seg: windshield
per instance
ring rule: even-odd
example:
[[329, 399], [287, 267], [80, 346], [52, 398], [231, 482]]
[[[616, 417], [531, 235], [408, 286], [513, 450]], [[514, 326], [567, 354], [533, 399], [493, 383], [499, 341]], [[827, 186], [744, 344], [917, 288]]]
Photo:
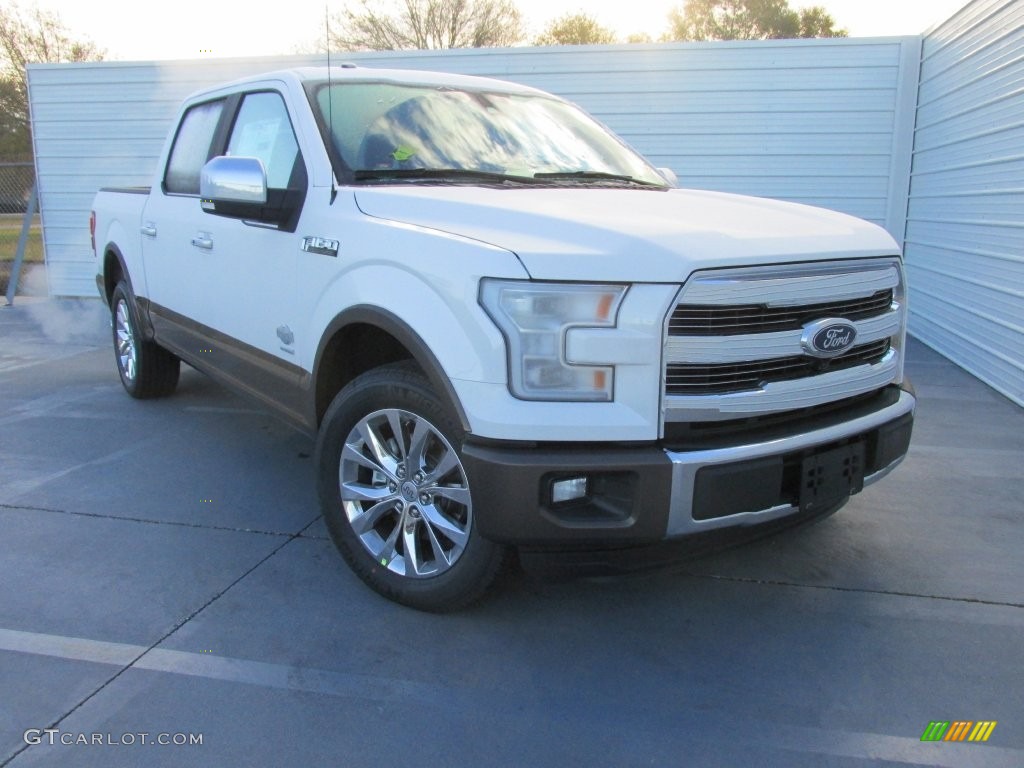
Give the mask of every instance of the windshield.
[[313, 91], [313, 104], [330, 133], [337, 154], [357, 180], [445, 180], [445, 171], [451, 171], [449, 180], [479, 180], [491, 175], [501, 180], [552, 182], [556, 179], [574, 183], [633, 183], [666, 187], [665, 181], [646, 161], [575, 106], [548, 96], [381, 83], [348, 82], [318, 85]]

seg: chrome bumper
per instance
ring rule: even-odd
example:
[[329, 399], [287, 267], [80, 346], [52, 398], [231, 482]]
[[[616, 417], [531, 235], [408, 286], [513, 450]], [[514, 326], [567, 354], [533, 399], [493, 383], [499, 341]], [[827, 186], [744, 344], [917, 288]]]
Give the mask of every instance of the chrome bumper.
[[[784, 517], [798, 512], [800, 508], [788, 504], [704, 520], [694, 519], [692, 511], [697, 472], [704, 467], [774, 456], [826, 445], [856, 435], [870, 432], [915, 411], [916, 399], [910, 392], [902, 391], [897, 402], [878, 411], [834, 426], [765, 442], [704, 451], [665, 452], [672, 464], [670, 506], [666, 537], [675, 538], [720, 528], [753, 525]], [[883, 477], [902, 461], [903, 456], [864, 478], [865, 487]]]

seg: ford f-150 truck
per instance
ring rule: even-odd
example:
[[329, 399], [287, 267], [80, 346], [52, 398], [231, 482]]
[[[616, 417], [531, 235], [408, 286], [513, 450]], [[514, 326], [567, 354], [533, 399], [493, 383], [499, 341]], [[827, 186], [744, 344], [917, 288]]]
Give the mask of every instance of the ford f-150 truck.
[[100, 190], [91, 219], [98, 291], [110, 308], [117, 369], [126, 392], [139, 399], [171, 394], [182, 361], [267, 405], [316, 437], [315, 459], [321, 510], [340, 554], [368, 585], [394, 600], [426, 610], [457, 609], [484, 593], [511, 547], [564, 551], [612, 550], [826, 515], [899, 463], [909, 446], [916, 397], [904, 374], [905, 280], [898, 246], [883, 229], [847, 215], [790, 203], [678, 188], [671, 171], [660, 171], [572, 103], [531, 88], [485, 78], [343, 67], [279, 71], [195, 94], [184, 102], [149, 189]]

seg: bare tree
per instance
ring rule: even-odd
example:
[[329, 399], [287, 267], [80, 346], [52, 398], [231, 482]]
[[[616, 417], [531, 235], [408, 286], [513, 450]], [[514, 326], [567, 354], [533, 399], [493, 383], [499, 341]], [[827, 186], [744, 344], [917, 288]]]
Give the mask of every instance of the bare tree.
[[614, 32], [600, 25], [595, 18], [584, 13], [565, 14], [565, 15], [550, 22], [543, 32], [533, 43], [538, 46], [557, 45], [609, 44], [616, 42], [616, 36]]
[[105, 54], [90, 41], [73, 39], [57, 15], [36, 7], [22, 10], [16, 3], [0, 8], [0, 151], [6, 156], [31, 154], [31, 146], [29, 120], [26, 64], [41, 62], [71, 62], [101, 60]]
[[524, 37], [521, 13], [511, 0], [361, 0], [356, 8], [349, 7], [333, 17], [339, 28], [331, 37], [333, 46], [351, 50], [447, 49], [511, 46]]

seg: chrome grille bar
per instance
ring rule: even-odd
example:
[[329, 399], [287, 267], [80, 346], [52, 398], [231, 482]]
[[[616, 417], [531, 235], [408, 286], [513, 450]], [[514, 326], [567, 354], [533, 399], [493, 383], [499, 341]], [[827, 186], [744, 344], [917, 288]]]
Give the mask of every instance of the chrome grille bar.
[[740, 306], [725, 306], [681, 304], [676, 306], [669, 323], [669, 336], [713, 335], [717, 336], [759, 333], [799, 329], [804, 323], [824, 317], [841, 317], [851, 321], [876, 317], [890, 310], [893, 300], [893, 290], [880, 291], [867, 298], [820, 303], [799, 307], [770, 307], [764, 304]]
[[858, 346], [840, 357], [824, 361], [802, 355], [748, 362], [716, 364], [669, 364], [666, 379], [666, 394], [671, 395], [693, 395], [756, 390], [771, 382], [808, 377], [867, 363], [872, 364], [880, 362], [890, 347], [890, 339], [886, 339]]

